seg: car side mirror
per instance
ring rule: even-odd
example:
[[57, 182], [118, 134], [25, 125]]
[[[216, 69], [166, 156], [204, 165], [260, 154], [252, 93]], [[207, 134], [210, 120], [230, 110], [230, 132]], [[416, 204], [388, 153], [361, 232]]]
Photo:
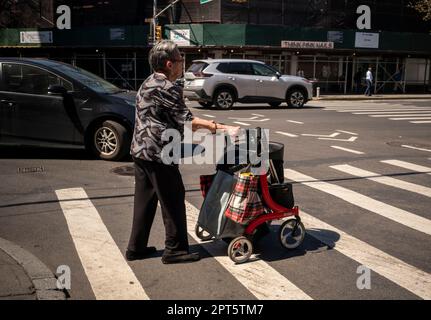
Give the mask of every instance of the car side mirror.
[[67, 94], [67, 89], [64, 87], [60, 85], [49, 85], [48, 90], [48, 94], [51, 95], [63, 95]]
[[276, 72], [276, 77], [279, 79], [281, 77], [281, 73], [280, 72]]

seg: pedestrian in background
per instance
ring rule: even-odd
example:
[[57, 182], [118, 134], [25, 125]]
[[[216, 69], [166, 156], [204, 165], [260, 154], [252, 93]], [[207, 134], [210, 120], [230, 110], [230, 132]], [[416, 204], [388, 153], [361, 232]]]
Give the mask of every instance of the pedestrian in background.
[[367, 87], [365, 93], [366, 96], [371, 96], [372, 94], [373, 76], [372, 72], [372, 68], [370, 66], [366, 74], [366, 81]]
[[147, 247], [151, 228], [159, 201], [165, 230], [165, 248], [161, 259], [164, 264], [181, 262], [196, 261], [200, 259], [199, 253], [190, 253], [188, 240], [185, 203], [185, 190], [181, 175], [177, 164], [171, 163], [167, 164], [163, 160], [162, 150], [169, 142], [162, 139], [164, 132], [169, 129], [176, 129], [183, 139], [185, 122], [191, 121], [193, 131], [204, 128], [215, 134], [218, 129], [226, 131], [233, 135], [237, 134], [239, 127], [231, 127], [195, 117], [184, 103], [182, 88], [174, 83], [182, 74], [183, 59], [175, 42], [164, 40], [155, 45], [150, 51], [149, 60], [154, 73], [147, 78], [141, 86], [137, 95], [135, 126], [132, 140], [131, 151], [135, 166], [135, 189], [133, 222], [131, 234], [125, 258], [130, 261], [145, 258], [156, 252], [156, 247]]

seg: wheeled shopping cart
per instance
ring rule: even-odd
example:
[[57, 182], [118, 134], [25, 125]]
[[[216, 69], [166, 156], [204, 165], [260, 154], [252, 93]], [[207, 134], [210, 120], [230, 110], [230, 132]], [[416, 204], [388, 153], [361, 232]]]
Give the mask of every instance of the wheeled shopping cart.
[[[298, 206], [294, 206], [294, 201], [292, 185], [284, 182], [283, 166], [284, 144], [269, 141], [269, 169], [259, 176], [258, 193], [264, 207], [264, 213], [243, 224], [237, 223], [225, 216], [226, 203], [231, 195], [239, 172], [251, 164], [247, 161], [243, 163], [235, 163], [231, 165], [223, 164], [218, 166], [216, 175], [201, 176], [201, 189], [205, 198], [198, 219], [195, 230], [197, 237], [204, 241], [221, 239], [228, 243], [228, 256], [236, 263], [245, 263], [253, 253], [253, 244], [257, 242], [263, 230], [267, 229], [272, 221], [286, 219], [279, 228], [279, 240], [282, 246], [287, 249], [295, 249], [301, 245], [305, 236], [305, 228], [300, 218]], [[257, 145], [261, 142], [260, 128], [257, 128]], [[210, 179], [210, 183], [202, 181]]]

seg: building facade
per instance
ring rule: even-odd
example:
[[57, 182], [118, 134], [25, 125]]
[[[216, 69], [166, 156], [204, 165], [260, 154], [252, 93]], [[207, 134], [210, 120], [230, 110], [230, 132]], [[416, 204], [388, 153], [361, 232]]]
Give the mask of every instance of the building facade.
[[[164, 38], [175, 40], [185, 55], [185, 69], [196, 59], [207, 58], [244, 58], [260, 60], [272, 65], [285, 74], [300, 75], [313, 80], [322, 93], [348, 93], [361, 91], [366, 68], [372, 67], [376, 80], [375, 91], [380, 93], [401, 92], [426, 92], [430, 91], [431, 49], [431, 22], [424, 22], [420, 16], [408, 6], [409, 0], [215, 0], [202, 4], [197, 0], [181, 0], [160, 16], [157, 22], [162, 26]], [[136, 89], [150, 72], [147, 59], [152, 37], [151, 19], [153, 14], [153, 0], [128, 0], [126, 6], [123, 0], [20, 0], [0, 0], [0, 56], [37, 56], [61, 60], [87, 69], [124, 88]], [[57, 25], [58, 20], [62, 21], [62, 13], [56, 10], [63, 5], [70, 7], [71, 29], [59, 29]], [[172, 0], [158, 0], [158, 13], [167, 6]]]

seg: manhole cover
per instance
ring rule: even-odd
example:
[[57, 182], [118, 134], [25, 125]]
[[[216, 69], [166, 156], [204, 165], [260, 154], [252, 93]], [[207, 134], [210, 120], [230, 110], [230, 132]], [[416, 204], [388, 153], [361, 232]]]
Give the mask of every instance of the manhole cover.
[[391, 142], [387, 142], [387, 145], [394, 147], [399, 147], [406, 146], [406, 145], [411, 147], [420, 148], [427, 148], [427, 149], [431, 148], [431, 146], [430, 144], [426, 144], [414, 143], [397, 141], [393, 141]]
[[132, 166], [120, 166], [122, 167], [118, 167], [111, 169], [110, 173], [111, 172], [118, 175], [125, 176], [134, 176], [134, 167]]
[[43, 166], [38, 166], [40, 167], [30, 167], [18, 168], [17, 172], [20, 173], [37, 173], [44, 172], [45, 170]]

